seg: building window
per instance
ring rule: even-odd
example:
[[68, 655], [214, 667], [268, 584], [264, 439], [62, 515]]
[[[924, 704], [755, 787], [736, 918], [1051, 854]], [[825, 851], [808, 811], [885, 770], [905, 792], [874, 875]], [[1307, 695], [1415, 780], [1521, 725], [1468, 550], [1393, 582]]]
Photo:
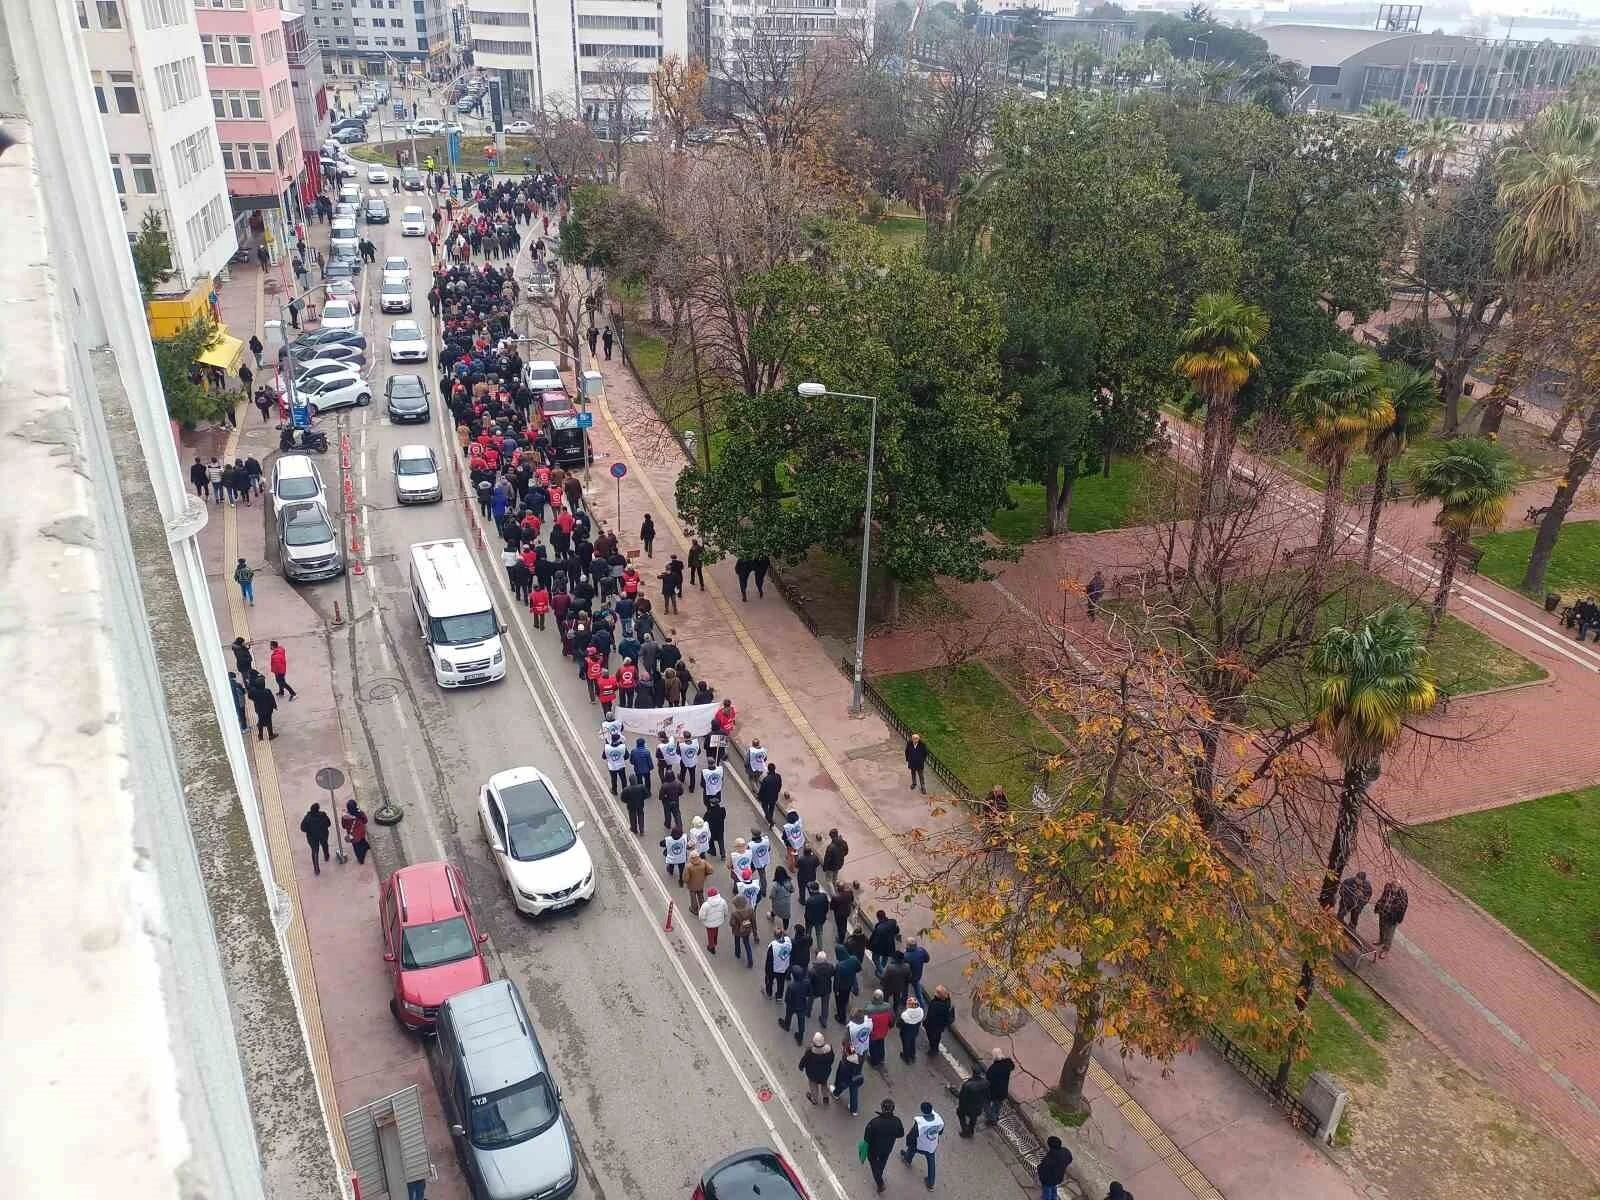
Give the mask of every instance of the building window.
[[204, 60], [209, 65], [236, 65], [249, 66], [254, 65], [253, 44], [248, 36], [201, 34], [201, 41]]
[[272, 86], [269, 93], [274, 116], [284, 112], [291, 102], [290, 92], [287, 81], [280, 81]]
[[275, 63], [283, 57], [283, 40], [281, 31], [275, 30], [269, 30], [262, 35], [263, 61], [268, 64]]
[[118, 195], [126, 195], [126, 187], [120, 155], [112, 154], [110, 158], [114, 186]]
[[135, 189], [139, 194], [150, 195], [155, 194], [157, 190], [156, 178], [152, 156], [148, 154], [129, 154], [126, 159], [132, 169]]
[[186, 227], [193, 257], [197, 260], [203, 258], [205, 250], [224, 233], [227, 223], [221, 198], [214, 196], [196, 213], [187, 220]]
[[[402, 29], [404, 28], [404, 20], [401, 18], [389, 18], [389, 24], [391, 28]], [[402, 44], [399, 40], [395, 44]]]
[[[482, 12], [469, 10], [468, 19], [472, 25], [529, 27], [531, 15], [527, 12]], [[580, 17], [580, 26], [586, 26], [591, 18]]]
[[579, 44], [580, 56], [597, 58], [608, 57], [627, 59], [655, 59], [660, 57], [661, 49], [659, 45], [652, 46], [646, 45], [641, 46], [604, 43]]
[[151, 29], [168, 27], [174, 25], [186, 23], [188, 19], [188, 9], [185, 0], [142, 0], [146, 28]]
[[658, 27], [658, 19], [651, 17], [644, 17], [584, 14], [578, 17], [579, 28], [640, 30], [645, 31], [655, 31]]
[[177, 142], [172, 149], [177, 186], [184, 186], [214, 163], [210, 128], [205, 128], [197, 131]]
[[124, 114], [136, 114], [140, 112], [139, 99], [132, 72], [109, 72], [109, 77], [116, 103], [117, 112]]
[[187, 102], [200, 94], [200, 82], [198, 69], [193, 57], [156, 67], [155, 74], [163, 110], [169, 110], [176, 105]]
[[76, 0], [76, 10], [78, 22], [81, 29], [90, 29], [90, 25], [87, 8], [86, 0]]
[[97, 12], [100, 29], [119, 29], [123, 26], [118, 0], [97, 0]]
[[265, 142], [252, 143], [255, 161], [255, 169], [259, 171], [271, 171], [273, 167], [269, 144]]
[[232, 171], [236, 170], [234, 155], [234, 147], [232, 143], [222, 142], [219, 146], [220, 158], [225, 171]]
[[91, 77], [95, 96], [99, 112], [105, 115], [109, 111], [107, 98], [105, 77], [101, 71], [91, 71]]

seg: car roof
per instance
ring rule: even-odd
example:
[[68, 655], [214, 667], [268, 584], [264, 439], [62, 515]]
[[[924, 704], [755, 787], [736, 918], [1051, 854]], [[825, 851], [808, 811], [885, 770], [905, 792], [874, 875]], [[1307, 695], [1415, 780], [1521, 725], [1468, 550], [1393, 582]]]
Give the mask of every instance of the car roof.
[[551, 360], [534, 360], [527, 363], [527, 369], [531, 371], [537, 369], [559, 375], [559, 369], [557, 363]]
[[[763, 1147], [757, 1147], [734, 1153], [711, 1165], [703, 1173], [702, 1184], [708, 1200], [784, 1200], [784, 1196], [799, 1196], [784, 1170], [781, 1158], [776, 1151]], [[778, 1183], [784, 1187], [782, 1192], [772, 1190]]]
[[509, 979], [499, 979], [451, 996], [444, 1001], [473, 1095], [485, 1095], [547, 1072], [522, 1001]]
[[403, 210], [403, 216], [407, 217], [415, 215], [420, 217], [424, 215], [424, 210], [419, 206], [406, 206]]
[[307, 456], [300, 454], [286, 454], [279, 457], [276, 461], [274, 467], [275, 476], [279, 478], [312, 477], [320, 476], [316, 466]]
[[403, 380], [414, 381], [425, 395], [427, 391], [427, 383], [420, 373], [412, 372], [391, 374], [386, 383], [386, 388], [391, 388], [398, 382]]
[[324, 318], [328, 315], [328, 310], [337, 307], [342, 308], [347, 315], [351, 313], [351, 307], [348, 301], [335, 299], [328, 301], [324, 304], [323, 311]]
[[464, 884], [447, 862], [434, 861], [420, 863], [397, 869], [390, 878], [403, 928], [421, 925], [465, 914]]
[[[389, 256], [384, 259], [384, 270], [401, 269], [410, 270], [410, 265], [409, 260], [401, 256]], [[392, 264], [399, 264], [398, 268]]]
[[392, 323], [390, 328], [391, 334], [414, 331], [420, 336], [422, 330], [416, 321], [397, 321]]
[[285, 505], [280, 512], [280, 520], [285, 523], [303, 517], [315, 516], [329, 526], [330, 534], [333, 535], [333, 521], [324, 503], [319, 499], [296, 500]]
[[395, 452], [397, 456], [404, 459], [430, 457], [437, 460], [431, 447], [424, 444], [407, 444], [399, 447]]

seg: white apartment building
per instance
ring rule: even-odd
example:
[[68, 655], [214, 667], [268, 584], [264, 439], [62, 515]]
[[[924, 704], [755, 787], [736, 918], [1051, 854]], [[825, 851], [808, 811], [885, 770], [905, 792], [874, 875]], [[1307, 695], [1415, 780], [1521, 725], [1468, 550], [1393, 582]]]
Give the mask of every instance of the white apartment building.
[[[876, 0], [704, 0], [705, 57], [714, 89], [718, 77], [726, 77], [740, 59], [749, 54], [756, 38], [775, 38], [780, 51], [788, 51], [800, 44], [844, 36], [870, 46], [875, 24]], [[787, 52], [778, 61], [788, 60]]]
[[650, 78], [661, 61], [670, 56], [688, 58], [689, 0], [468, 0], [468, 16], [474, 65], [495, 73], [501, 80], [503, 103], [511, 114], [539, 109], [579, 114], [595, 125], [607, 125], [620, 85], [624, 80], [630, 125], [647, 124], [653, 106]]
[[237, 248], [226, 180], [219, 150], [198, 30], [190, 0], [73, 0], [91, 84], [110, 150], [109, 169], [131, 239], [136, 235], [148, 210], [160, 211], [171, 248], [175, 282], [187, 285], [221, 271]]
[[328, 76], [372, 75], [381, 77], [393, 74], [395, 61], [424, 70], [437, 69], [454, 54], [447, 0], [295, 0], [294, 6], [306, 14], [310, 39], [322, 52]]

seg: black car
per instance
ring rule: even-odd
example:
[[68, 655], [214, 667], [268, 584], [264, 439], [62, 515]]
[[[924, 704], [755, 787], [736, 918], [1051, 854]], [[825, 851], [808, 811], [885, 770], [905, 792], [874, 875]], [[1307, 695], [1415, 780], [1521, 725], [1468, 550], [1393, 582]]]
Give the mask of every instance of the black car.
[[303, 334], [292, 343], [291, 352], [297, 358], [315, 357], [314, 350], [331, 345], [347, 345], [362, 349], [366, 347], [366, 337], [358, 332], [338, 330], [320, 330]]
[[358, 255], [355, 259], [336, 256], [328, 259], [322, 270], [324, 281], [338, 278], [353, 279], [360, 269], [361, 263]]
[[364, 207], [364, 218], [370, 224], [378, 223], [385, 224], [389, 223], [389, 209], [386, 201], [381, 198], [373, 197], [366, 201]]
[[808, 1195], [795, 1171], [779, 1152], [764, 1147], [746, 1150], [731, 1155], [708, 1167], [693, 1192], [691, 1200], [790, 1200], [808, 1200]]
[[387, 381], [385, 388], [386, 407], [390, 419], [397, 423], [406, 421], [425, 422], [431, 419], [427, 388], [421, 376], [416, 374], [392, 375]]

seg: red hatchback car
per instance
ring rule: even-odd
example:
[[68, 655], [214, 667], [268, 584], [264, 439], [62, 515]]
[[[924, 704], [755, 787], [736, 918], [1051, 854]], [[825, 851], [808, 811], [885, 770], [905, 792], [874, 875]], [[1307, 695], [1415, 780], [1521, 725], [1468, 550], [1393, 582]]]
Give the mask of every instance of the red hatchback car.
[[391, 1011], [404, 1027], [420, 1032], [433, 1032], [440, 1004], [451, 995], [488, 983], [490, 976], [479, 947], [488, 937], [479, 931], [467, 897], [464, 879], [456, 868], [445, 862], [427, 862], [396, 870], [385, 883], [380, 896], [380, 920], [384, 941], [384, 959], [392, 974]]

